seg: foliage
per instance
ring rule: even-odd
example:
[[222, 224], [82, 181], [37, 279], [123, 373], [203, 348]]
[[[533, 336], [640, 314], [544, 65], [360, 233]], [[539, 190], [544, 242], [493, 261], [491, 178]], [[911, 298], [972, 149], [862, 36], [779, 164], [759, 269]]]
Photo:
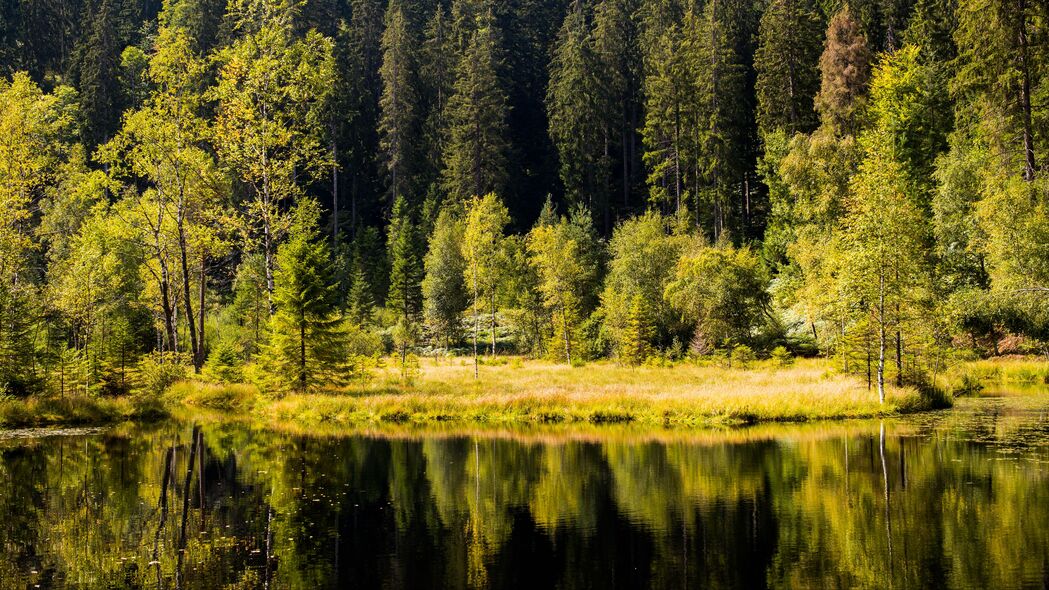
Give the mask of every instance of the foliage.
[[666, 287], [665, 297], [675, 311], [695, 329], [695, 341], [711, 348], [730, 342], [743, 343], [752, 342], [757, 335], [757, 331], [766, 321], [769, 308], [767, 272], [759, 258], [749, 248], [718, 247], [702, 246], [683, 256], [677, 266], [674, 278]]
[[348, 374], [345, 326], [336, 304], [334, 279], [331, 274], [331, 258], [327, 243], [319, 239], [316, 227], [318, 212], [316, 201], [304, 200], [297, 205], [288, 239], [277, 251], [276, 287], [273, 297], [276, 310], [271, 319], [266, 362], [271, 378], [284, 387], [301, 392], [320, 386], [338, 384]]

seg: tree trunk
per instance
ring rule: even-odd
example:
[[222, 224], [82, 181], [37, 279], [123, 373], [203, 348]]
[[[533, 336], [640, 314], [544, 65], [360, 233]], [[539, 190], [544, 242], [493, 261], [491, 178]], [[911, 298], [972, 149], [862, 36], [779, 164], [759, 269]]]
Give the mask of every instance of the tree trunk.
[[885, 281], [883, 276], [879, 278], [879, 301], [878, 312], [879, 334], [879, 353], [877, 373], [877, 378], [879, 399], [880, 403], [885, 404], [885, 366], [887, 342], [887, 337], [885, 323]]
[[1024, 179], [1029, 182], [1034, 180], [1036, 165], [1033, 136], [1031, 93], [1031, 82], [1029, 48], [1029, 42], [1027, 29], [1026, 0], [1018, 0], [1018, 10], [1020, 20], [1018, 38], [1020, 53], [1021, 82], [1020, 89], [1020, 100], [1022, 112], [1024, 159]]
[[497, 324], [496, 313], [495, 290], [493, 289], [490, 300], [491, 300], [490, 310], [491, 312], [490, 328], [491, 348], [491, 355], [496, 356], [496, 332]]

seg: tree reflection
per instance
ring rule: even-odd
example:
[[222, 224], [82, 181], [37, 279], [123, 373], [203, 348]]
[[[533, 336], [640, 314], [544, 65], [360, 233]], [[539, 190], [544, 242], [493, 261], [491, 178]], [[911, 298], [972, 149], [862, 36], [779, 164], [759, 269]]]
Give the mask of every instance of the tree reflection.
[[[1045, 420], [1037, 417], [969, 427], [965, 417], [916, 436], [894, 434], [894, 425], [851, 426], [811, 437], [789, 431], [747, 441], [709, 435], [657, 441], [589, 438], [522, 439], [484, 436], [368, 437], [311, 437], [277, 433], [242, 424], [168, 425], [151, 428], [122, 427], [103, 435], [0, 441], [0, 580], [62, 588], [195, 588], [482, 587], [519, 586], [585, 588], [625, 585], [687, 587], [1020, 587], [1043, 582], [1049, 561], [1049, 495]], [[960, 430], [982, 440], [971, 443], [956, 435]]]

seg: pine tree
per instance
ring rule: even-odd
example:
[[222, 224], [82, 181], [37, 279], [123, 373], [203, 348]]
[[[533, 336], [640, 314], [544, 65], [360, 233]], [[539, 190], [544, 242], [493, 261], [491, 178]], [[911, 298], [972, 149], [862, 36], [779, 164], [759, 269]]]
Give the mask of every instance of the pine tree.
[[390, 206], [402, 197], [409, 197], [418, 190], [415, 175], [418, 165], [416, 152], [420, 142], [418, 125], [419, 111], [416, 71], [415, 47], [417, 43], [408, 29], [408, 25], [399, 1], [390, 2], [386, 15], [386, 28], [382, 38], [383, 63], [380, 72], [383, 88], [380, 104], [381, 115], [379, 122], [380, 146], [389, 182]]
[[871, 71], [871, 54], [864, 35], [846, 7], [833, 16], [828, 27], [824, 52], [820, 58], [821, 84], [815, 103], [823, 122], [830, 125], [840, 133], [855, 134], [859, 129], [858, 115], [861, 111], [864, 103]]
[[811, 132], [817, 123], [813, 102], [819, 87], [818, 62], [822, 47], [823, 24], [816, 8], [810, 0], [775, 0], [765, 11], [760, 23], [760, 39], [754, 66], [757, 72], [756, 90], [758, 106], [757, 123], [763, 136], [777, 129], [784, 129], [788, 135]]
[[464, 279], [466, 264], [460, 245], [464, 238], [462, 223], [445, 207], [438, 216], [425, 259], [425, 277], [422, 284], [426, 325], [432, 335], [447, 347], [453, 346], [461, 336], [463, 314], [469, 303], [469, 296]]
[[344, 322], [337, 309], [337, 288], [332, 270], [330, 248], [318, 231], [319, 206], [313, 199], [299, 200], [293, 213], [293, 220], [287, 241], [277, 249], [273, 302], [276, 309], [270, 323], [270, 340], [268, 350], [267, 368], [276, 380], [299, 392], [323, 385], [337, 385], [347, 373], [347, 352]]
[[575, 0], [570, 8], [560, 32], [550, 65], [550, 79], [546, 99], [550, 136], [558, 151], [561, 176], [567, 202], [605, 211], [608, 190], [607, 131], [603, 125], [600, 101], [599, 70], [582, 1]]
[[395, 202], [392, 219], [389, 227], [388, 248], [390, 255], [390, 283], [386, 306], [396, 314], [397, 320], [398, 346], [400, 350], [402, 363], [406, 360], [409, 350], [417, 341], [419, 320], [422, 304], [421, 278], [422, 270], [419, 259], [416, 229], [411, 219], [406, 199], [402, 196]]
[[506, 183], [508, 162], [507, 99], [498, 75], [500, 59], [494, 20], [490, 14], [471, 35], [458, 67], [454, 94], [449, 100], [446, 118], [450, 130], [444, 153], [444, 188], [449, 196], [461, 201], [501, 190]]
[[640, 365], [650, 356], [652, 335], [650, 313], [644, 298], [640, 294], [634, 296], [630, 304], [629, 312], [619, 352], [621, 360], [627, 364], [634, 365]]
[[599, 102], [604, 130], [610, 141], [613, 160], [618, 156], [618, 165], [614, 166], [618, 171], [623, 209], [630, 208], [639, 161], [637, 129], [640, 125], [640, 92], [642, 69], [641, 53], [638, 44], [638, 28], [635, 18], [638, 8], [638, 0], [602, 0], [594, 7], [594, 21], [593, 42], [595, 55], [598, 62]]

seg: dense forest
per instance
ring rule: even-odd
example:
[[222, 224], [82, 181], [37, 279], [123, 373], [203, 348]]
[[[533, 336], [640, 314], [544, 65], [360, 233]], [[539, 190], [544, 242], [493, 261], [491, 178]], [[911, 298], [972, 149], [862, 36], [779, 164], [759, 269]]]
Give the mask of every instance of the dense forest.
[[397, 362], [409, 376], [418, 354], [523, 354], [575, 364], [602, 357], [626, 364], [663, 363], [690, 356], [823, 355], [873, 381], [919, 382], [957, 354], [1044, 353], [1049, 345], [1049, 188], [1043, 168], [1049, 143], [1049, 3], [1037, 0], [705, 0], [50, 0], [5, 0], [0, 9], [0, 395], [22, 396], [37, 392], [119, 394], [191, 371], [219, 381], [253, 381], [273, 390], [337, 385], [366, 373], [375, 362]]

